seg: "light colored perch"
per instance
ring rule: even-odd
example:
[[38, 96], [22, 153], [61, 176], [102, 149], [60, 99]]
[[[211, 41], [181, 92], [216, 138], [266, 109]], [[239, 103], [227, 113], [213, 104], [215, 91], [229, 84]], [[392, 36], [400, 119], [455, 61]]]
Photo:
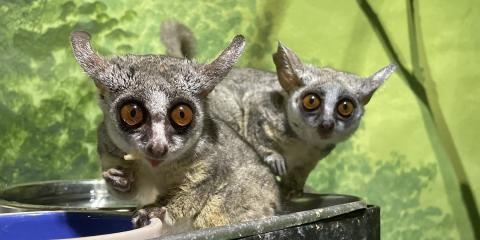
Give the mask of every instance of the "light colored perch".
[[124, 160], [129, 161], [136, 160], [140, 159], [134, 154], [127, 154], [123, 156]]

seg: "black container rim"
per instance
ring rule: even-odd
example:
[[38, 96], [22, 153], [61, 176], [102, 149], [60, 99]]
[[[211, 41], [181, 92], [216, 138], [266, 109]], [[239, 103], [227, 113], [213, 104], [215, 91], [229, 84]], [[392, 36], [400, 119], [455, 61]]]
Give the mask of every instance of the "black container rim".
[[315, 196], [322, 198], [335, 197], [351, 199], [353, 201], [326, 207], [308, 210], [279, 215], [261, 219], [229, 225], [197, 230], [186, 233], [164, 236], [153, 239], [161, 240], [169, 240], [190, 239], [194, 240], [213, 239], [232, 239], [251, 236], [265, 233], [287, 228], [307, 224], [321, 220], [330, 218], [367, 208], [367, 205], [364, 200], [354, 196], [338, 194], [308, 194], [306, 195]]

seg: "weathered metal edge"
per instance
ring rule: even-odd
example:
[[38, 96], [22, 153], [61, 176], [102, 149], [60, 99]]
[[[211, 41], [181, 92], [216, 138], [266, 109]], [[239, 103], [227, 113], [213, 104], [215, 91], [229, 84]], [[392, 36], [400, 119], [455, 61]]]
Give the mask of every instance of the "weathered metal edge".
[[172, 240], [189, 239], [196, 240], [219, 239], [230, 239], [250, 236], [269, 232], [290, 227], [309, 223], [329, 218], [362, 209], [366, 209], [367, 205], [362, 199], [357, 201], [323, 208], [315, 209], [282, 215], [251, 221], [230, 225], [205, 229], [202, 229], [186, 233], [172, 235], [150, 239], [153, 240]]

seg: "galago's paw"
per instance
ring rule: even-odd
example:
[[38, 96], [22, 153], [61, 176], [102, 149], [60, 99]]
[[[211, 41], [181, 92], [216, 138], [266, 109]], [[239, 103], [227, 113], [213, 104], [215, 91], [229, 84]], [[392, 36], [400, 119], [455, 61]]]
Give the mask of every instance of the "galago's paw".
[[285, 175], [287, 171], [286, 161], [284, 157], [281, 155], [277, 153], [273, 153], [265, 157], [265, 161], [269, 166], [272, 172], [277, 175], [280, 176]]
[[102, 175], [106, 182], [114, 189], [120, 192], [130, 192], [134, 181], [134, 176], [133, 172], [126, 168], [118, 167], [116, 168], [111, 168], [103, 172]]

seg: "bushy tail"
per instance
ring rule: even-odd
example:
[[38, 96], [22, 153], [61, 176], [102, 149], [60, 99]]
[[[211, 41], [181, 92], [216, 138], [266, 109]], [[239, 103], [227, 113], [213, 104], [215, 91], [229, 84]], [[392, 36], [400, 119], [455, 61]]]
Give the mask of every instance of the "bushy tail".
[[160, 38], [162, 42], [165, 46], [167, 50], [167, 55], [177, 57], [191, 59], [195, 57], [196, 51], [196, 41], [194, 36], [191, 30], [186, 26], [179, 22], [173, 20], [169, 20], [162, 23], [160, 29]]

